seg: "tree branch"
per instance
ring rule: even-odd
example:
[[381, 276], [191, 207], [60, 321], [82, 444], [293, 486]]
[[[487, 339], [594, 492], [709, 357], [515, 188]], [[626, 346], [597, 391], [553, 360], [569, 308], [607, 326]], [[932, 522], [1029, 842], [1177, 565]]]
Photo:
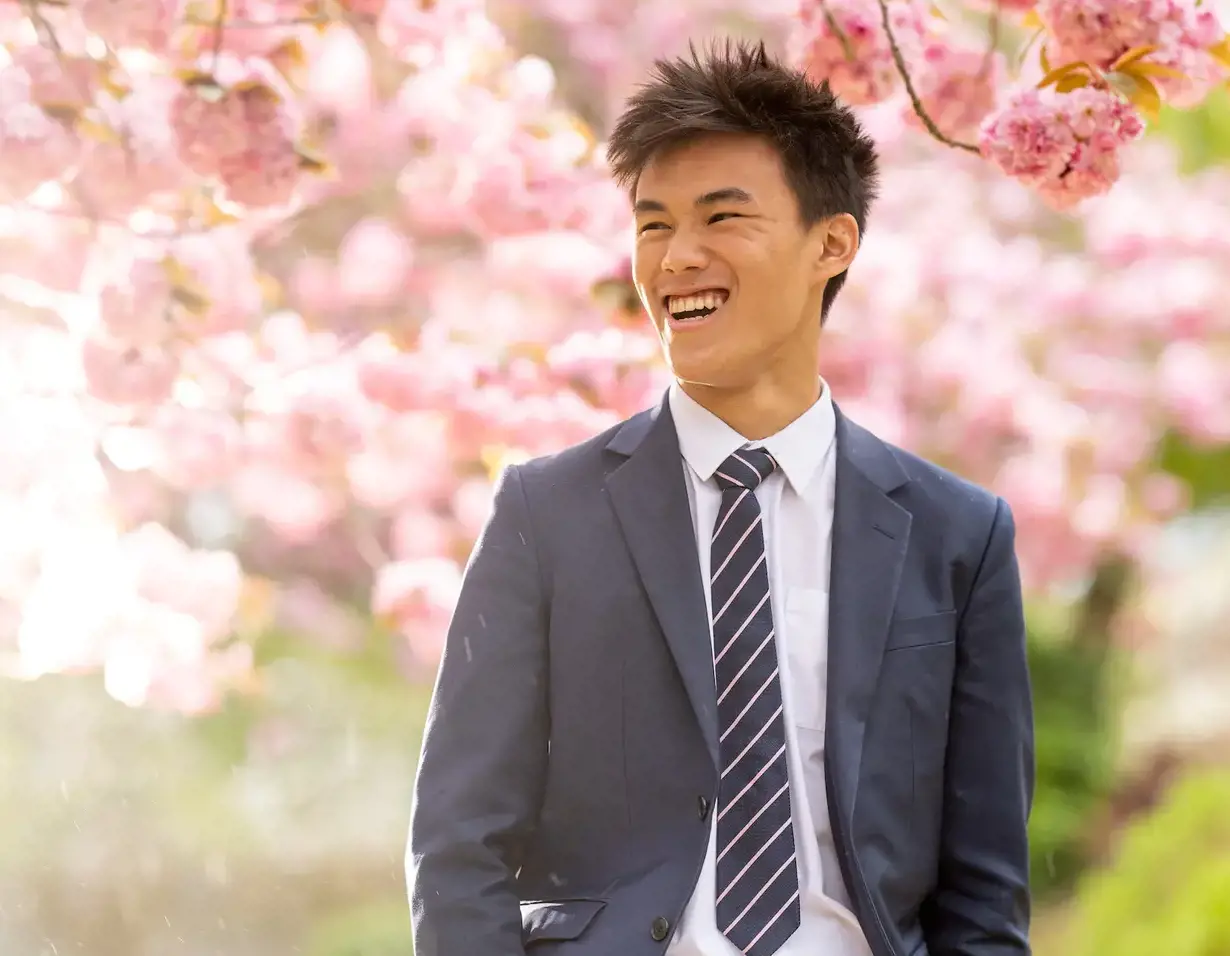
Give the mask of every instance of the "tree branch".
[[345, 22], [338, 18], [325, 14], [307, 14], [295, 17], [257, 19], [230, 17], [226, 16], [226, 2], [223, 0], [219, 14], [206, 18], [190, 13], [181, 18], [180, 22], [192, 26], [206, 27], [214, 30], [220, 22], [226, 29], [265, 29], [273, 27], [308, 26], [319, 26], [336, 22]]
[[993, 65], [994, 55], [999, 45], [1001, 29], [1001, 4], [996, 2], [990, 17], [988, 28], [988, 40], [987, 45], [978, 75], [979, 80], [985, 80], [989, 75]]
[[1127, 560], [1118, 556], [1103, 558], [1096, 568], [1093, 579], [1083, 601], [1079, 607], [1073, 625], [1073, 635], [1075, 639], [1088, 645], [1099, 646], [1109, 643], [1115, 620], [1127, 596], [1132, 579], [1131, 566]]
[[841, 28], [833, 14], [822, 0], [821, 8], [826, 24], [838, 39], [848, 62], [853, 62], [855, 58], [853, 46], [849, 38]]
[[217, 70], [218, 62], [222, 52], [228, 9], [228, 0], [218, 0], [218, 10], [212, 24], [212, 69]]
[[977, 146], [952, 139], [941, 131], [927, 112], [914, 86], [900, 48], [892, 30], [887, 0], [878, 0], [883, 28], [896, 66], [912, 105], [915, 113], [932, 137], [947, 146], [980, 155], [981, 152]]

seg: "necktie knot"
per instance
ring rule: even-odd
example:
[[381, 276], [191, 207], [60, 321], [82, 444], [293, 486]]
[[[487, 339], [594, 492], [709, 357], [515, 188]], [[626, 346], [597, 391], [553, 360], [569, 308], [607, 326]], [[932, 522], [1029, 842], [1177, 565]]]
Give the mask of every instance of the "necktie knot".
[[754, 491], [762, 481], [776, 469], [777, 463], [771, 454], [761, 447], [737, 450], [724, 461], [715, 474], [719, 487], [724, 491], [737, 488]]

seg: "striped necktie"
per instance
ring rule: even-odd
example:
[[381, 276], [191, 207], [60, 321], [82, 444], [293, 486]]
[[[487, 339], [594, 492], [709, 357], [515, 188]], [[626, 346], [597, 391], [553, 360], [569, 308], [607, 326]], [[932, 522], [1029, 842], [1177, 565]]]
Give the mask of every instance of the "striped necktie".
[[761, 510], [754, 490], [777, 466], [772, 456], [760, 447], [734, 452], [715, 473], [723, 495], [712, 540], [711, 561], [712, 622], [722, 770], [718, 797], [716, 891], [718, 928], [744, 956], [771, 956], [800, 925], [799, 888], [788, 779], [785, 730]]

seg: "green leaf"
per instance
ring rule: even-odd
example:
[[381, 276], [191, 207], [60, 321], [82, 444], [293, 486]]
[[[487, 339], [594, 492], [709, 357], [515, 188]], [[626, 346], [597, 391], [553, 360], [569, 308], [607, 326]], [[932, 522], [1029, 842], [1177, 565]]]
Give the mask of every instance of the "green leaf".
[[1172, 788], [1161, 807], [1133, 823], [1122, 839], [1114, 865], [1084, 880], [1077, 897], [1072, 937], [1065, 942], [1064, 952], [1124, 956], [1218, 956], [1230, 952], [1230, 837], [1230, 773], [1223, 769], [1191, 775]]
[[1160, 465], [1163, 470], [1185, 482], [1190, 490], [1193, 508], [1197, 509], [1219, 504], [1230, 499], [1230, 445], [1203, 447], [1195, 445], [1177, 433], [1171, 431], [1160, 444]]

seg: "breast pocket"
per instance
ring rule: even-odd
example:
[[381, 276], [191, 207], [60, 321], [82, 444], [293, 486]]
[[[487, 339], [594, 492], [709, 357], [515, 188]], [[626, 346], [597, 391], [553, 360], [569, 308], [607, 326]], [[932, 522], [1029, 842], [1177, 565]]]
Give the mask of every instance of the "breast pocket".
[[786, 644], [787, 676], [785, 691], [789, 716], [795, 725], [810, 730], [823, 731], [825, 727], [825, 705], [827, 678], [828, 646], [827, 626], [829, 599], [828, 592], [820, 589], [790, 588], [786, 594], [784, 639]]
[[921, 616], [913, 616], [901, 619], [893, 619], [884, 651], [904, 651], [950, 644], [955, 640], [956, 612], [951, 610]]

